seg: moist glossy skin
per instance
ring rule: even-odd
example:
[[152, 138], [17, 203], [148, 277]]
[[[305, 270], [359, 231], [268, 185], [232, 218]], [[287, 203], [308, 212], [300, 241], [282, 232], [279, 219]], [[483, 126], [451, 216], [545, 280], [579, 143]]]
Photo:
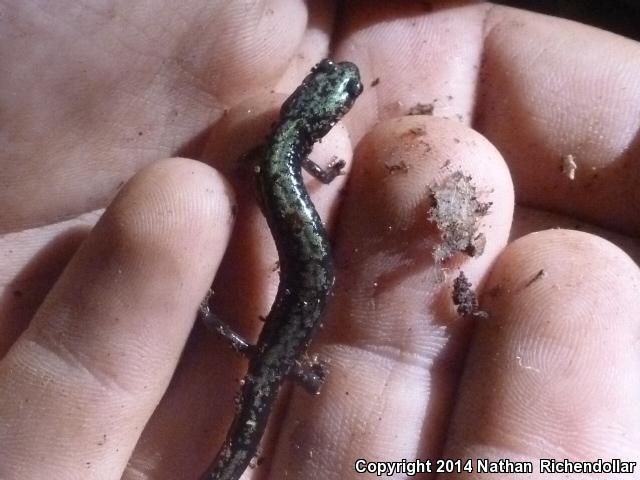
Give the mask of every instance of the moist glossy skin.
[[202, 480], [235, 480], [239, 478], [255, 454], [266, 425], [269, 413], [282, 383], [306, 349], [319, 325], [322, 312], [334, 282], [334, 276], [330, 247], [323, 224], [310, 199], [302, 180], [301, 168], [315, 141], [324, 136], [341, 117], [347, 113], [362, 90], [358, 68], [349, 62], [338, 63], [323, 59], [282, 106], [280, 120], [269, 138], [262, 161], [259, 166], [258, 182], [261, 205], [278, 250], [281, 274], [279, 289], [249, 364], [249, 369], [242, 388], [239, 409], [223, 447]]

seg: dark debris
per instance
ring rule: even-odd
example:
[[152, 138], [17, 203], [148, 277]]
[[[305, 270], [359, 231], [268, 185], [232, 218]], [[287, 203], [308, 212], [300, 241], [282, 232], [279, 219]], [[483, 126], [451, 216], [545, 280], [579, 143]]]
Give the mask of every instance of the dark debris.
[[484, 319], [488, 318], [488, 314], [480, 309], [477, 297], [475, 292], [472, 288], [472, 284], [466, 277], [464, 272], [460, 271], [458, 277], [454, 280], [452, 297], [454, 305], [456, 305], [458, 313], [462, 316], [470, 316], [473, 318], [479, 318]]

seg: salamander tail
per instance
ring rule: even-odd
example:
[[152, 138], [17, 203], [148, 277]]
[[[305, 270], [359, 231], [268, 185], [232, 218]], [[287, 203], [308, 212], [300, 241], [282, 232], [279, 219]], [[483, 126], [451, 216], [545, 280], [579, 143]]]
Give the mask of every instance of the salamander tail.
[[205, 474], [201, 475], [200, 480], [237, 480], [249, 465], [256, 451], [267, 424], [270, 411], [278, 392], [282, 380], [271, 378], [269, 382], [260, 380], [265, 377], [261, 375], [247, 375], [241, 394], [241, 400], [240, 409], [235, 418], [223, 446]]

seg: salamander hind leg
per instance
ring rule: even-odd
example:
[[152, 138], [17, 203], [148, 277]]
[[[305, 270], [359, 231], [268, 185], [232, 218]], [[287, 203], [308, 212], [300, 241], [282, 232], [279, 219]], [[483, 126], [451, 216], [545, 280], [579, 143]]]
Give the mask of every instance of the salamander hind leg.
[[302, 168], [315, 178], [324, 184], [330, 184], [335, 178], [343, 173], [342, 170], [345, 167], [346, 163], [343, 159], [337, 159], [333, 161], [325, 168], [320, 167], [317, 163], [308, 158], [304, 158], [302, 161]]

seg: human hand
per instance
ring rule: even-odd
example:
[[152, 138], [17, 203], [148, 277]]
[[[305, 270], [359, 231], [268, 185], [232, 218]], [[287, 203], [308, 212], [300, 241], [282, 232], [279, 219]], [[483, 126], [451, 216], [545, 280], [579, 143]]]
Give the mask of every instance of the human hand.
[[[359, 140], [346, 194], [334, 222], [338, 280], [322, 334], [313, 348], [331, 361], [331, 374], [319, 398], [296, 391], [276, 416], [262, 454], [271, 477], [351, 478], [355, 458], [392, 461], [404, 458], [637, 458], [638, 438], [636, 355], [638, 268], [613, 245], [584, 233], [555, 231], [529, 236], [505, 248], [513, 203], [508, 163], [518, 202], [533, 208], [516, 210], [514, 234], [551, 226], [590, 222], [629, 235], [636, 235], [638, 125], [637, 44], [584, 26], [490, 5], [445, 6], [426, 12], [423, 5], [374, 6], [355, 3], [341, 13], [340, 32], [332, 32], [331, 8], [316, 5], [307, 27], [304, 5], [255, 6], [220, 3], [124, 11], [120, 7], [67, 9], [23, 4], [5, 16], [2, 90], [12, 93], [3, 106], [3, 214], [4, 292], [0, 325], [2, 354], [13, 345], [0, 364], [0, 478], [28, 478], [128, 478], [195, 478], [217, 450], [234, 410], [232, 401], [245, 365], [217, 339], [197, 325], [164, 398], [199, 303], [226, 251], [216, 282], [216, 300], [224, 317], [256, 331], [278, 283], [268, 232], [251, 198], [251, 185], [235, 180], [229, 164], [267, 130], [272, 109], [283, 99], [268, 92], [288, 93], [335, 40], [335, 57], [356, 61], [364, 75], [366, 92], [345, 120], [350, 130], [338, 129], [315, 151], [316, 159], [348, 158]], [[479, 228], [488, 238], [484, 254], [473, 259], [454, 258], [444, 283], [431, 251], [441, 237], [428, 220], [428, 189], [458, 169], [471, 177], [482, 200], [494, 202]], [[60, 276], [96, 215], [73, 216], [103, 206], [122, 182], [152, 160], [178, 154], [206, 158], [233, 181], [238, 202], [234, 235], [227, 248], [234, 199], [220, 174], [189, 160], [165, 160], [146, 169], [127, 185]], [[476, 284], [488, 275], [481, 304], [491, 317], [476, 324], [458, 318], [450, 302], [450, 283], [460, 267]], [[324, 218], [338, 202], [340, 185], [325, 187], [309, 186]], [[377, 123], [404, 114], [417, 103], [433, 104], [433, 114]], [[578, 165], [573, 182], [560, 171], [562, 156], [574, 155]], [[600, 230], [637, 257], [634, 240]], [[391, 174], [388, 165], [408, 166]]]

